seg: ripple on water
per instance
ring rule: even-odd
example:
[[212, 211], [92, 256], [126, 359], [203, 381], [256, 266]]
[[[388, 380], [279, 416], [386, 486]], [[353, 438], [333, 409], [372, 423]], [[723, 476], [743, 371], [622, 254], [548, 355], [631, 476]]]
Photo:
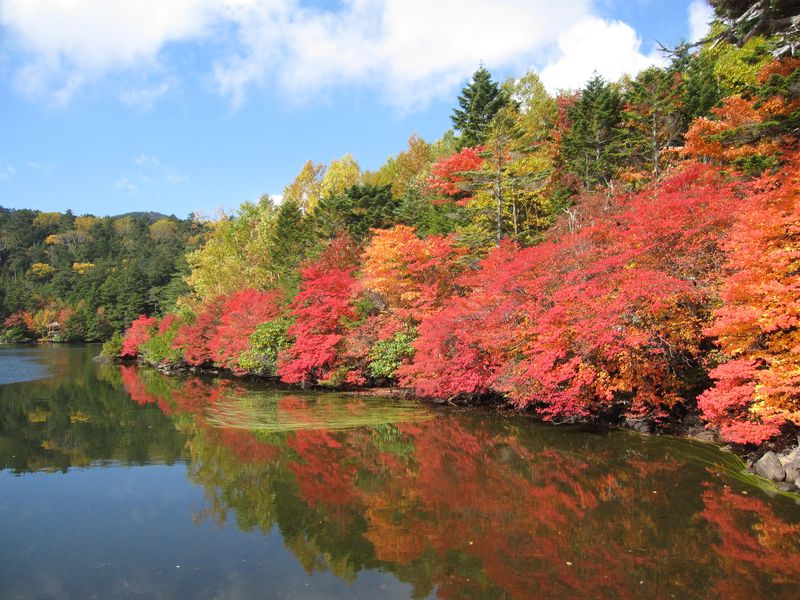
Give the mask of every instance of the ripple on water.
[[31, 381], [45, 378], [49, 376], [50, 372], [46, 365], [40, 362], [41, 357], [35, 348], [0, 348], [0, 359], [2, 366], [0, 370], [0, 385]]

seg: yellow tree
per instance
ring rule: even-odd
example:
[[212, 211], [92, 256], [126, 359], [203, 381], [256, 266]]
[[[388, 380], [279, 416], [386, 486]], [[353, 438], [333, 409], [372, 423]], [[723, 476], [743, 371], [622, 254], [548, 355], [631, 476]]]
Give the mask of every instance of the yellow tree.
[[323, 198], [342, 194], [354, 185], [361, 183], [362, 175], [360, 167], [351, 154], [347, 153], [340, 159], [332, 161], [320, 183], [320, 196]]
[[408, 149], [399, 153], [394, 157], [390, 157], [387, 161], [378, 171], [365, 175], [365, 182], [374, 185], [391, 185], [393, 197], [403, 198], [411, 188], [418, 188], [422, 187], [430, 174], [430, 167], [433, 161], [433, 155], [431, 147], [425, 140], [415, 134], [408, 139]]
[[257, 204], [243, 203], [234, 215], [221, 214], [217, 220], [208, 223], [209, 233], [206, 243], [199, 249], [186, 255], [191, 271], [187, 281], [194, 293], [194, 298], [189, 300], [189, 305], [195, 301], [209, 299], [247, 287], [259, 289], [267, 289], [273, 287], [277, 275], [272, 271], [270, 256], [271, 241], [275, 224], [276, 208], [271, 199], [265, 194]]
[[324, 164], [316, 164], [309, 160], [304, 165], [292, 183], [286, 186], [283, 191], [283, 201], [290, 200], [295, 201], [303, 213], [308, 214], [312, 213], [322, 197], [322, 183], [326, 169]]

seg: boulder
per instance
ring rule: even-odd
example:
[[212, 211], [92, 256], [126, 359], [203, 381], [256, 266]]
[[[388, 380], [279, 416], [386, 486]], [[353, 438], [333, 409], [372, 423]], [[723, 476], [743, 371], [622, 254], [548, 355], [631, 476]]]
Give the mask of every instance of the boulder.
[[785, 475], [785, 479], [788, 481], [794, 481], [800, 477], [800, 457], [796, 457], [790, 462], [784, 465]]
[[761, 476], [774, 481], [783, 481], [785, 477], [785, 471], [776, 454], [770, 451], [763, 455], [755, 464], [755, 472]]
[[796, 447], [788, 453], [783, 454], [778, 457], [782, 465], [786, 465], [792, 462], [796, 459], [800, 457], [800, 447]]

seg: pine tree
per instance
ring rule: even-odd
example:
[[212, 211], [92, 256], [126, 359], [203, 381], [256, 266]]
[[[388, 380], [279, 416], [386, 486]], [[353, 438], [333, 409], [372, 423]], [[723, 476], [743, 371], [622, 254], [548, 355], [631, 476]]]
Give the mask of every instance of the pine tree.
[[493, 81], [488, 70], [481, 66], [473, 75], [471, 83], [464, 87], [458, 99], [461, 109], [455, 109], [451, 118], [454, 126], [460, 133], [458, 140], [458, 149], [466, 147], [475, 147], [483, 144], [486, 138], [489, 125], [496, 113], [509, 102], [508, 94]]
[[570, 107], [568, 114], [572, 126], [563, 139], [563, 152], [569, 169], [579, 177], [588, 189], [600, 184], [609, 184], [614, 175], [620, 162], [621, 142], [622, 99], [615, 87], [607, 83], [601, 76], [597, 75], [587, 83], [577, 102]]
[[666, 147], [676, 144], [682, 131], [681, 94], [678, 74], [671, 70], [650, 67], [638, 74], [636, 78], [629, 83], [625, 93], [624, 130], [626, 162], [635, 170], [647, 170], [657, 177], [662, 169], [662, 153]]
[[274, 230], [272, 235], [269, 260], [271, 268], [275, 273], [279, 286], [291, 293], [295, 292], [298, 281], [297, 266], [305, 257], [312, 242], [309, 223], [304, 216], [298, 202], [292, 198], [283, 200], [278, 209]]
[[[709, 115], [712, 108], [718, 105], [722, 96], [719, 83], [714, 72], [714, 61], [707, 53], [702, 51], [688, 56], [684, 59], [685, 65], [681, 70], [683, 73], [682, 90], [683, 99], [684, 129], [697, 117]], [[681, 61], [680, 56], [675, 62]]]

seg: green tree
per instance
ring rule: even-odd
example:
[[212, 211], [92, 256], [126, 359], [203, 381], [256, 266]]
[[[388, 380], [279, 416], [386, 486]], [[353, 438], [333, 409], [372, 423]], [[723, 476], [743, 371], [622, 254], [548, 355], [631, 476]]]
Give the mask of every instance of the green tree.
[[297, 267], [306, 256], [313, 243], [312, 231], [309, 226], [309, 222], [303, 214], [299, 205], [293, 198], [285, 198], [278, 209], [270, 245], [270, 258], [271, 268], [276, 275], [278, 285], [286, 290], [290, 298], [297, 290], [297, 285], [299, 278]]
[[639, 73], [635, 79], [630, 82], [625, 94], [625, 124], [624, 135], [628, 160], [636, 170], [646, 169], [657, 177], [662, 169], [662, 154], [665, 148], [677, 143], [682, 132], [681, 95], [679, 75], [670, 70], [651, 67]]
[[568, 168], [580, 178], [586, 188], [592, 188], [600, 184], [609, 184], [614, 176], [620, 161], [621, 147], [622, 98], [616, 87], [608, 83], [599, 75], [595, 75], [582, 91], [579, 99], [569, 108], [568, 115], [572, 125], [563, 138], [563, 153]]
[[683, 108], [683, 129], [687, 128], [691, 121], [700, 116], [707, 116], [711, 113], [711, 109], [718, 105], [721, 99], [721, 89], [714, 70], [714, 61], [707, 51], [702, 50], [690, 55], [684, 48], [676, 58], [675, 65], [682, 74], [681, 91], [682, 95], [681, 104]]
[[497, 83], [493, 81], [488, 70], [482, 66], [473, 74], [471, 82], [463, 88], [458, 98], [459, 108], [454, 110], [451, 119], [455, 128], [460, 134], [458, 140], [458, 149], [465, 147], [475, 147], [484, 143], [487, 135], [489, 124], [500, 109], [509, 102], [508, 94]]
[[396, 223], [395, 213], [399, 204], [392, 194], [390, 185], [354, 185], [343, 194], [325, 197], [314, 214], [315, 223], [317, 234], [323, 239], [329, 239], [344, 231], [348, 232], [354, 240], [361, 241], [367, 237], [371, 228], [388, 228]]

